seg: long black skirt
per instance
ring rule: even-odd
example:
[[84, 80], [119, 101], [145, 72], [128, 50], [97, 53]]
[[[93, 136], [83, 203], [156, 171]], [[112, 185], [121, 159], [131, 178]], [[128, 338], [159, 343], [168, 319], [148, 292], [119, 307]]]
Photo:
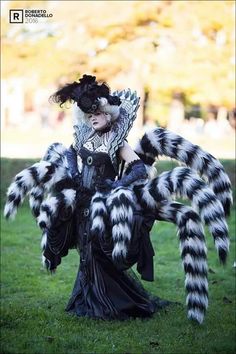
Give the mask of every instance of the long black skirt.
[[127, 258], [124, 263], [115, 264], [112, 259], [111, 255], [113, 246], [110, 238], [101, 239], [97, 237], [90, 238], [90, 223], [87, 215], [81, 223], [81, 215], [84, 215], [83, 210], [78, 215], [77, 233], [79, 238], [78, 242], [80, 250], [80, 264], [79, 269], [70, 300], [65, 311], [81, 316], [108, 320], [115, 319], [126, 319], [132, 317], [150, 317], [159, 309], [167, 306], [169, 302], [150, 295], [144, 288], [131, 268], [137, 262], [137, 268], [143, 279], [149, 280], [153, 280], [153, 266], [152, 258], [154, 255], [153, 249], [150, 242], [149, 235], [154, 219], [149, 216], [136, 212], [131, 242]]

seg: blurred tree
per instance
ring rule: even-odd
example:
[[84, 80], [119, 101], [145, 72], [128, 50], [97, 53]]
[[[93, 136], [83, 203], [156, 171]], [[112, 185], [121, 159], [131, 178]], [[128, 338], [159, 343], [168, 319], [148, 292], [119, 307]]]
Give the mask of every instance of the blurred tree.
[[53, 18], [45, 19], [36, 24], [13, 25], [6, 22], [7, 17], [3, 17], [2, 34], [3, 64], [2, 69], [3, 78], [18, 76], [31, 76], [36, 84], [64, 83], [73, 80], [84, 72], [96, 74], [99, 79], [111, 82], [122, 73], [127, 77], [135, 77], [139, 87], [145, 89], [149, 94], [146, 110], [150, 116], [155, 118], [164, 113], [162, 124], [166, 123], [167, 115], [173, 92], [184, 92], [190, 104], [210, 104], [224, 105], [229, 108], [234, 105], [235, 68], [234, 55], [234, 1], [80, 1], [8, 1], [8, 8], [18, 8], [45, 9], [53, 14]]

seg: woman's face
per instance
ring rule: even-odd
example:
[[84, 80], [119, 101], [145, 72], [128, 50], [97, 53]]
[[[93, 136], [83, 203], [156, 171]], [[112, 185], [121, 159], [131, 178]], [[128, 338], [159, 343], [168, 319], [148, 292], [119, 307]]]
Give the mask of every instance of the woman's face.
[[108, 126], [108, 123], [110, 119], [110, 114], [108, 113], [101, 112], [97, 111], [97, 112], [90, 114], [89, 114], [88, 118], [93, 128], [98, 131], [101, 130], [102, 130]]

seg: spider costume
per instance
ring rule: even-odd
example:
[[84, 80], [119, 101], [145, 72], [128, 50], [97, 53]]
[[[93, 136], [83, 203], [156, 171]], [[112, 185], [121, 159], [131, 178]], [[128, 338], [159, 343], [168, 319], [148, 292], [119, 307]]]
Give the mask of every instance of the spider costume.
[[[79, 123], [75, 126], [74, 142], [68, 150], [60, 143], [52, 144], [41, 161], [20, 172], [14, 179], [8, 190], [5, 215], [8, 219], [16, 214], [17, 208], [28, 193], [31, 209], [43, 234], [42, 238], [43, 262], [49, 271], [54, 271], [71, 248], [77, 248], [80, 255], [80, 265], [73, 291], [66, 310], [81, 316], [108, 319], [124, 319], [130, 317], [146, 317], [151, 315], [159, 308], [166, 306], [169, 302], [149, 296], [134, 277], [131, 268], [135, 263], [142, 279], [153, 281], [153, 260], [154, 252], [149, 234], [155, 220], [162, 220], [174, 223], [178, 228], [181, 256], [186, 277], [185, 283], [187, 298], [188, 317], [202, 323], [208, 302], [207, 262], [203, 223], [209, 227], [221, 262], [225, 263], [229, 247], [228, 229], [225, 217], [229, 214], [232, 201], [231, 185], [228, 177], [219, 161], [196, 145], [165, 129], [158, 128], [145, 134], [140, 140], [135, 150], [139, 158], [125, 166], [121, 163], [118, 152], [123, 145], [134, 120], [139, 106], [139, 99], [135, 91], [125, 90], [111, 94], [107, 84], [99, 85], [94, 77], [85, 75], [79, 82], [69, 85], [55, 96], [58, 102], [63, 103], [68, 100], [78, 103]], [[148, 169], [161, 154], [180, 161], [186, 167], [177, 167], [152, 179], [148, 177]], [[98, 110], [110, 113], [113, 118], [112, 124], [103, 131], [97, 132], [86, 122], [87, 115]], [[185, 205], [171, 199], [175, 196], [190, 199], [192, 206]], [[80, 160], [80, 168], [78, 168], [78, 156]]]

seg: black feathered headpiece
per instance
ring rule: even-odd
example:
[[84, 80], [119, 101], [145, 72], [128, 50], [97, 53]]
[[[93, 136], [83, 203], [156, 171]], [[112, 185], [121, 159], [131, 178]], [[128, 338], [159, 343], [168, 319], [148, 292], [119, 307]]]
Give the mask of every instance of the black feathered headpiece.
[[[85, 113], [93, 113], [103, 106], [105, 112], [106, 111], [105, 106], [119, 106], [121, 102], [118, 96], [112, 96], [110, 93], [110, 89], [108, 85], [104, 82], [100, 84], [96, 81], [96, 77], [89, 75], [83, 75], [79, 82], [75, 82], [71, 84], [68, 84], [60, 89], [52, 96], [52, 100], [57, 103], [63, 104], [67, 101], [72, 101], [76, 102], [78, 107]], [[112, 114], [113, 109], [107, 111]]]

